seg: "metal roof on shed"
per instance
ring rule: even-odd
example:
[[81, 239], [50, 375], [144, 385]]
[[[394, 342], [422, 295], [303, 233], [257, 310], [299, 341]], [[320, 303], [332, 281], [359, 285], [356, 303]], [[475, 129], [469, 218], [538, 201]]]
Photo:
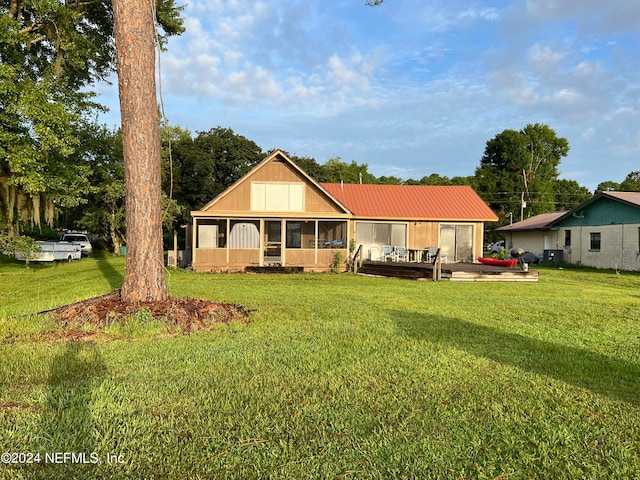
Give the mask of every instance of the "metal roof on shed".
[[566, 214], [566, 211], [561, 211], [559, 212], [545, 213], [537, 215], [515, 223], [498, 228], [497, 231], [523, 231], [550, 230], [552, 222]]

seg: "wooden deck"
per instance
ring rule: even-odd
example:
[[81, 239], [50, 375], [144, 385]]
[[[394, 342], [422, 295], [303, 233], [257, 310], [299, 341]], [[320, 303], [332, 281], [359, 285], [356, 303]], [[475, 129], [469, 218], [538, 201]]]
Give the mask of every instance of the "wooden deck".
[[[441, 264], [441, 279], [453, 281], [527, 282], [538, 282], [538, 271], [534, 270], [523, 271], [519, 265], [512, 268], [474, 263], [457, 262], [459, 263]], [[434, 267], [431, 263], [400, 262], [378, 262], [365, 260], [358, 270], [359, 274], [366, 275], [383, 276], [425, 280], [432, 280]]]

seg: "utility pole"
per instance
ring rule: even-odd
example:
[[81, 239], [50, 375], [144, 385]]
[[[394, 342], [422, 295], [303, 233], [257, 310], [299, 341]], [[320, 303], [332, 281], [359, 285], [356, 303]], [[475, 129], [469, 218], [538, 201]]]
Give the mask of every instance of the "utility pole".
[[526, 173], [524, 169], [523, 170], [524, 188], [525, 192], [524, 190], [521, 195], [520, 214], [520, 221], [524, 220], [524, 208], [526, 207], [526, 203], [524, 199], [526, 191], [528, 197], [529, 195], [527, 182]]

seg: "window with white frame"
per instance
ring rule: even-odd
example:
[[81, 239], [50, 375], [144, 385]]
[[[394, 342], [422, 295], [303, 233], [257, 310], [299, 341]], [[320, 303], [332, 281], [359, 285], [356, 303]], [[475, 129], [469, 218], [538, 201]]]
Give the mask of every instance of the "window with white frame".
[[591, 232], [590, 235], [590, 251], [600, 251], [601, 247], [601, 233], [599, 232]]
[[251, 185], [251, 211], [291, 212], [304, 212], [304, 183], [285, 183], [263, 182], [253, 182]]

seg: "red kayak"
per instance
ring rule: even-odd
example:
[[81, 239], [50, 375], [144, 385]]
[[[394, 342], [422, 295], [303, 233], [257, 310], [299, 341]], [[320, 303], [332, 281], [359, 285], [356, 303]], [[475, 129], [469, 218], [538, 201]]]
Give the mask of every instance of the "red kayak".
[[517, 259], [512, 259], [502, 260], [494, 258], [486, 257], [478, 257], [478, 261], [483, 264], [488, 265], [502, 266], [509, 267], [514, 267], [517, 263]]

